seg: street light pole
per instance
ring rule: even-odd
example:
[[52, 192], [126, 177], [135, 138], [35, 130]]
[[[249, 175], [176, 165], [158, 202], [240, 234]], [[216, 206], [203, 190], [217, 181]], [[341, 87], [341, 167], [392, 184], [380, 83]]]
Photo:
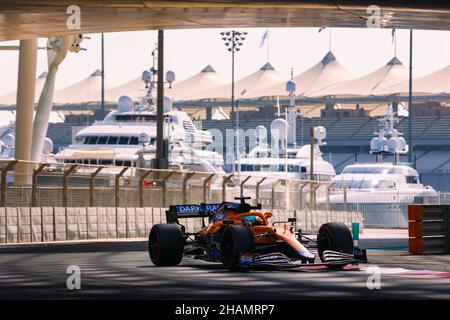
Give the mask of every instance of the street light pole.
[[231, 98], [231, 107], [232, 107], [231, 111], [233, 119], [236, 117], [235, 112], [234, 96], [235, 86], [234, 80], [235, 78], [235, 46], [234, 35], [234, 31], [232, 31], [232, 48], [231, 52], [232, 56], [232, 71], [231, 69], [232, 75], [232, 79]]
[[103, 120], [105, 116], [105, 94], [104, 96], [105, 90], [105, 85], [104, 81], [105, 77], [104, 58], [104, 33], [101, 33], [101, 81], [101, 105], [100, 116], [101, 120]]
[[164, 137], [164, 32], [161, 28], [158, 32], [158, 57], [157, 61], [158, 65], [157, 76], [157, 124], [156, 167], [158, 169], [168, 169], [169, 163], [168, 158], [167, 137]]
[[412, 99], [412, 79], [413, 57], [412, 49], [413, 41], [413, 31], [414, 30], [410, 29], [410, 46], [409, 59], [410, 57], [409, 66], [409, 89], [408, 112], [408, 143], [409, 147], [408, 154], [408, 161], [410, 164], [413, 163], [413, 147], [412, 128], [413, 124], [412, 122], [413, 118]]
[[[234, 30], [230, 30], [232, 31], [221, 32], [222, 39], [227, 47], [227, 50], [231, 52], [232, 63], [232, 67], [231, 100], [231, 111], [234, 130], [233, 141], [232, 166], [232, 172], [235, 173], [235, 161], [238, 154], [237, 148], [238, 142], [239, 144], [237, 130], [239, 130], [238, 117], [235, 111], [235, 52], [240, 51], [240, 48], [243, 44], [243, 42], [246, 38], [247, 32], [243, 32]], [[240, 167], [238, 171], [240, 172]]]

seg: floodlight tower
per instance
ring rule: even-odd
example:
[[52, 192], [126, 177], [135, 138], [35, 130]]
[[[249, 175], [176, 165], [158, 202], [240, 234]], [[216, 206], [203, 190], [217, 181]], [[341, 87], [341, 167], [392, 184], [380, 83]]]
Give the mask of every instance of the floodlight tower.
[[231, 108], [232, 120], [234, 124], [234, 129], [235, 133], [234, 136], [233, 151], [232, 164], [232, 168], [233, 174], [235, 171], [235, 167], [236, 147], [237, 143], [236, 138], [236, 133], [238, 129], [236, 124], [235, 105], [235, 94], [234, 96], [235, 86], [234, 82], [235, 74], [235, 53], [241, 50], [243, 43], [246, 38], [247, 32], [232, 30], [220, 33], [227, 49], [231, 53], [232, 57], [232, 70], [231, 104]]

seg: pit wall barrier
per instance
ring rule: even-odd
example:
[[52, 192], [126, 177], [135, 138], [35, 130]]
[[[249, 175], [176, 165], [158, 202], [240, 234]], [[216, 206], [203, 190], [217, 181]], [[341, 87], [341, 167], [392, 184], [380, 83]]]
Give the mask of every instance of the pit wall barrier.
[[[166, 222], [165, 208], [156, 208], [148, 207], [140, 208], [86, 207], [7, 207], [0, 209], [0, 243], [21, 243], [100, 239], [141, 238], [146, 238], [153, 225]], [[297, 220], [296, 228], [306, 232], [315, 233], [323, 223], [334, 221], [344, 223], [350, 228], [353, 221], [362, 224], [363, 220], [361, 214], [349, 212], [325, 211], [307, 209], [303, 210], [284, 210], [278, 209], [272, 210], [261, 210], [273, 212], [272, 222], [286, 221], [294, 216]], [[184, 219], [180, 222], [185, 225], [188, 232], [196, 232], [203, 226], [200, 217], [192, 219]]]
[[409, 252], [412, 254], [431, 254], [450, 253], [450, 205], [409, 205], [408, 209], [409, 227]]

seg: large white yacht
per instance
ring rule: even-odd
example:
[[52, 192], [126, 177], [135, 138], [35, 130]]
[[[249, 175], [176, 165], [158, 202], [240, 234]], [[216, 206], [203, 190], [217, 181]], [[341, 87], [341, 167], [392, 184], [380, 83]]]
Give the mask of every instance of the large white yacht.
[[[236, 162], [239, 173], [243, 176], [256, 176], [267, 177], [269, 181], [273, 178], [300, 180], [310, 180], [311, 158], [311, 145], [306, 145], [297, 147], [295, 140], [296, 130], [295, 126], [296, 116], [295, 111], [293, 107], [288, 107], [286, 115], [286, 119], [280, 118], [273, 120], [270, 126], [271, 134], [271, 143], [267, 143], [267, 129], [263, 126], [258, 126], [255, 131], [256, 139], [256, 146], [246, 155], [242, 157]], [[326, 131], [324, 127], [315, 127], [315, 134], [316, 138], [313, 148], [313, 176], [315, 181], [330, 181], [336, 174], [333, 165], [323, 159], [320, 146], [324, 144], [322, 141], [326, 136]]]
[[[56, 160], [67, 163], [77, 163], [89, 165], [98, 165], [115, 166], [116, 169], [108, 168], [103, 171], [113, 171], [122, 166], [148, 168], [156, 152], [156, 108], [153, 102], [152, 91], [154, 87], [154, 82], [152, 74], [147, 71], [143, 73], [143, 80], [146, 84], [147, 95], [137, 102], [126, 96], [120, 97], [117, 110], [110, 112], [103, 121], [97, 121], [92, 125], [81, 130], [76, 134], [74, 143], [61, 151], [56, 155]], [[165, 96], [164, 103], [165, 115], [164, 132], [165, 138], [168, 142], [169, 156], [169, 164], [172, 168], [208, 172], [223, 172], [224, 161], [221, 155], [216, 152], [205, 150], [206, 146], [213, 141], [212, 136], [209, 132], [197, 129], [191, 119], [185, 112], [173, 110], [171, 100]]]
[[[409, 164], [399, 163], [400, 155], [408, 153], [408, 147], [401, 133], [393, 127], [399, 122], [390, 106], [387, 115], [380, 119], [382, 126], [370, 143], [370, 153], [376, 156], [377, 162], [363, 164], [359, 163], [346, 166], [341, 173], [333, 178], [330, 188], [330, 194], [325, 201], [323, 197], [320, 202], [328, 201], [331, 207], [337, 209], [348, 209], [360, 211], [364, 214], [366, 225], [407, 227], [407, 206], [412, 203], [432, 201], [436, 201], [437, 192], [430, 186], [426, 186], [421, 183], [419, 173]], [[393, 156], [394, 162], [388, 163], [382, 161], [385, 155]]]
[[[0, 140], [0, 161], [11, 161], [16, 159], [15, 154], [15, 134], [14, 132], [15, 128], [13, 124], [12, 131], [3, 135]], [[55, 162], [53, 151], [53, 141], [47, 137], [44, 141], [44, 145], [42, 150], [40, 162], [46, 163], [50, 163]]]

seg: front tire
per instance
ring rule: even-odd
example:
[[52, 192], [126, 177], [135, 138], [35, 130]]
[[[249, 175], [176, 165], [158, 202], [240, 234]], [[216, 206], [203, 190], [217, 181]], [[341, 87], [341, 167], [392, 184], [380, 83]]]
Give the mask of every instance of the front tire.
[[157, 224], [152, 227], [149, 235], [148, 246], [149, 255], [154, 265], [159, 266], [176, 266], [181, 262], [184, 248], [185, 239], [179, 226], [175, 224]]
[[221, 252], [222, 262], [225, 268], [233, 271], [241, 269], [240, 262], [240, 257], [244, 254], [252, 254], [255, 250], [256, 246], [252, 232], [246, 226], [242, 225], [231, 225], [225, 229], [222, 235], [221, 242]]
[[[348, 254], [353, 256], [353, 239], [350, 231], [345, 224], [341, 223], [334, 222], [330, 222], [322, 225], [319, 230], [317, 237], [317, 247], [319, 256], [322, 262], [325, 263], [324, 258], [324, 252], [328, 250]], [[338, 263], [334, 264], [329, 264], [328, 267], [333, 268], [340, 268], [348, 264], [346, 263], [341, 264]]]

